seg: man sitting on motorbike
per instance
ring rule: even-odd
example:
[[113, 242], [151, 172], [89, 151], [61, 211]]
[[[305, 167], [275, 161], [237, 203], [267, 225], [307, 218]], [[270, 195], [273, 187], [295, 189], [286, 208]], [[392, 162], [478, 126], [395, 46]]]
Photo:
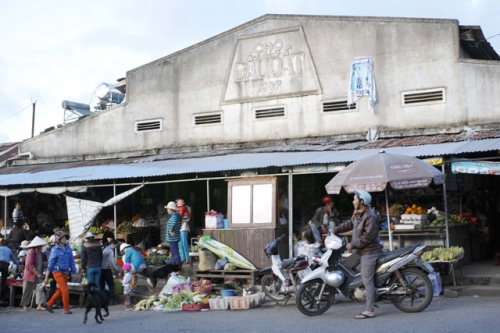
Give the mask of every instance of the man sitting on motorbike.
[[324, 205], [316, 209], [315, 213], [311, 219], [309, 223], [315, 242], [322, 243], [322, 238], [320, 232], [322, 233], [322, 227], [326, 225], [327, 230], [334, 227], [336, 220], [338, 220], [339, 212], [334, 206], [333, 198], [329, 195], [325, 195], [322, 199]]
[[360, 258], [360, 270], [362, 279], [366, 293], [366, 304], [365, 311], [355, 316], [355, 319], [359, 319], [374, 318], [375, 289], [374, 280], [376, 262], [381, 254], [381, 247], [379, 241], [377, 218], [374, 212], [369, 206], [371, 202], [371, 195], [367, 192], [363, 190], [358, 190], [354, 192], [354, 198], [353, 202], [354, 210], [352, 218], [329, 231], [337, 234], [353, 230], [351, 242], [346, 245], [347, 250], [356, 252]]

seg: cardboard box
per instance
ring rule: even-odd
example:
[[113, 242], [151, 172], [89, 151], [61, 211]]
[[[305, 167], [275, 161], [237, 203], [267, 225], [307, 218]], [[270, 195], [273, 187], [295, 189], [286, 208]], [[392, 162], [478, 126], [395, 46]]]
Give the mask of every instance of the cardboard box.
[[205, 218], [205, 229], [223, 229], [224, 227], [224, 216], [223, 214], [220, 214], [216, 215], [206, 215]]

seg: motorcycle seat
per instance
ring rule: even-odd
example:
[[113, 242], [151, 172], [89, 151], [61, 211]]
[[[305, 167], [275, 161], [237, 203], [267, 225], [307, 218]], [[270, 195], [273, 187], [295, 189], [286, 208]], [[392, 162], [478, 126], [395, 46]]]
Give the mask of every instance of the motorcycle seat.
[[379, 258], [377, 262], [380, 265], [384, 263], [388, 262], [394, 259], [402, 256], [412, 252], [419, 244], [414, 244], [416, 245], [412, 245], [399, 249], [388, 252], [384, 252]]
[[292, 259], [286, 259], [282, 261], [281, 266], [282, 269], [285, 270], [291, 267], [291, 265], [292, 267], [295, 261], [293, 257]]

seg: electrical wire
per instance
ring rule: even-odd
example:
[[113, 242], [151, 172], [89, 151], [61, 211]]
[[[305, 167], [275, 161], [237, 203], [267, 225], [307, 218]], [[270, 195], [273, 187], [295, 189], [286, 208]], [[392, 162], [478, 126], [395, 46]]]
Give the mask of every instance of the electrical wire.
[[17, 112], [1, 120], [0, 121], [1, 122], [2, 122], [16, 115], [25, 110], [31, 106], [33, 105], [31, 104], [29, 105]]

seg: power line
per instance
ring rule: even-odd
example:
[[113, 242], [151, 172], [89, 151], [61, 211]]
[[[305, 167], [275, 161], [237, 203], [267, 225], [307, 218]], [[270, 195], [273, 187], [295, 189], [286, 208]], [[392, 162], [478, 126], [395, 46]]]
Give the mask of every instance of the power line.
[[30, 107], [33, 104], [31, 104], [29, 105], [17, 112], [1, 120], [0, 121], [1, 122], [2, 122], [16, 115]]

